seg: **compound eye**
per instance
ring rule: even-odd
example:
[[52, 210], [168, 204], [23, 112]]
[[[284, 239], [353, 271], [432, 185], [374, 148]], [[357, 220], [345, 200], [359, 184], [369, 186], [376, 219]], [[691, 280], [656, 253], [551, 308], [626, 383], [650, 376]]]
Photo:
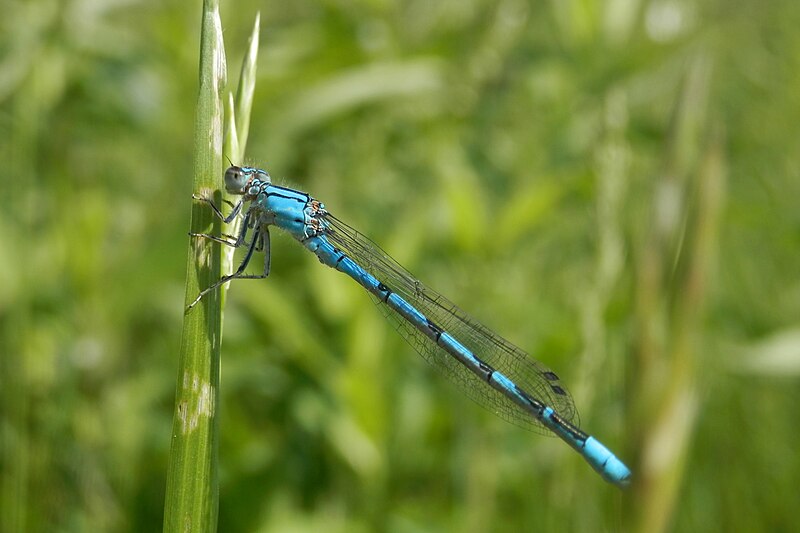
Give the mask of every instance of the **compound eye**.
[[227, 192], [231, 194], [236, 194], [240, 195], [244, 194], [244, 189], [249, 177], [245, 171], [241, 167], [232, 166], [226, 170], [224, 179]]

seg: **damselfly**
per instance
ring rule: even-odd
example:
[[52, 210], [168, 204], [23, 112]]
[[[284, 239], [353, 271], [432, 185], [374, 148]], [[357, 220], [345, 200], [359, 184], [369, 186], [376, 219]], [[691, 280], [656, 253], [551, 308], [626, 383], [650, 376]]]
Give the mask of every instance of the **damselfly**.
[[[232, 166], [224, 173], [227, 192], [241, 197], [227, 217], [210, 199], [194, 196], [198, 200], [205, 201], [226, 224], [242, 214], [244, 204], [248, 203], [238, 236], [216, 236], [205, 234], [190, 234], [236, 248], [245, 246], [248, 250], [238, 269], [202, 291], [188, 308], [195, 306], [204, 295], [232, 279], [261, 279], [269, 275], [270, 255], [269, 226], [274, 225], [287, 232], [317, 256], [322, 263], [350, 276], [374, 297], [387, 317], [398, 325], [398, 331], [424, 358], [460, 387], [467, 396], [509, 421], [527, 428], [554, 433], [578, 452], [606, 480], [619, 486], [628, 485], [631, 475], [630, 470], [603, 444], [577, 427], [577, 414], [572, 398], [555, 373], [457, 308], [453, 303], [424, 285], [369, 239], [328, 212], [322, 203], [303, 192], [272, 184], [268, 172], [257, 168]], [[245, 270], [257, 250], [265, 251], [264, 271], [258, 275], [245, 274]]]

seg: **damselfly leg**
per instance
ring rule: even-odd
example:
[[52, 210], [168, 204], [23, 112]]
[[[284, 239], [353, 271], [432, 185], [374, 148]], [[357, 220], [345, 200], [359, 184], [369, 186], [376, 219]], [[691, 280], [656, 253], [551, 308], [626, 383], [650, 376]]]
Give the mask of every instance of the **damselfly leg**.
[[242, 198], [235, 204], [227, 200], [222, 201], [232, 207], [232, 212], [226, 217], [216, 205], [213, 201], [208, 198], [194, 194], [192, 196], [193, 199], [207, 203], [212, 209], [215, 214], [227, 224], [233, 221], [240, 212], [245, 199]]

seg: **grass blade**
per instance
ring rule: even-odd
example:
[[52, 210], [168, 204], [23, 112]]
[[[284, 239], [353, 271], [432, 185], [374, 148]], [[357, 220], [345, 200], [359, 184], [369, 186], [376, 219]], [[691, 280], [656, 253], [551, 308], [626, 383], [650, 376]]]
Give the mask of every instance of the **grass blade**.
[[[182, 334], [165, 502], [164, 531], [216, 531], [218, 503], [217, 469], [218, 423], [217, 415], [222, 314], [220, 291], [214, 291], [185, 316]], [[206, 195], [218, 188], [222, 159], [222, 112], [221, 94], [226, 82], [226, 62], [217, 0], [204, 0], [201, 36], [199, 91], [195, 127], [194, 181], [192, 190], [201, 195]], [[191, 238], [187, 262], [186, 304], [193, 300], [200, 290], [219, 279], [221, 271], [221, 255], [219, 247]], [[211, 210], [196, 201], [192, 208], [190, 228], [192, 232], [219, 231], [220, 222], [213, 219]]]

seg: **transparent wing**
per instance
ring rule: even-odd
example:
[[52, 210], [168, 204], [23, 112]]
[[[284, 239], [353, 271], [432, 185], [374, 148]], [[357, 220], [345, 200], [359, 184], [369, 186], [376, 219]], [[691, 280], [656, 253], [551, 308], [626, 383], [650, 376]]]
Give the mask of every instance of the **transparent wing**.
[[[473, 319], [444, 297], [421, 283], [372, 241], [348, 225], [328, 213], [323, 216], [327, 223], [326, 235], [329, 241], [377, 279], [403, 298], [470, 350], [480, 359], [502, 373], [529, 395], [554, 409], [563, 418], [578, 426], [578, 416], [571, 396], [556, 374], [544, 365], [534, 360], [521, 350]], [[470, 371], [429, 338], [416, 329], [388, 306], [380, 304], [381, 310], [404, 338], [430, 363], [457, 385], [472, 400], [513, 424], [545, 434], [552, 434], [532, 416]]]

